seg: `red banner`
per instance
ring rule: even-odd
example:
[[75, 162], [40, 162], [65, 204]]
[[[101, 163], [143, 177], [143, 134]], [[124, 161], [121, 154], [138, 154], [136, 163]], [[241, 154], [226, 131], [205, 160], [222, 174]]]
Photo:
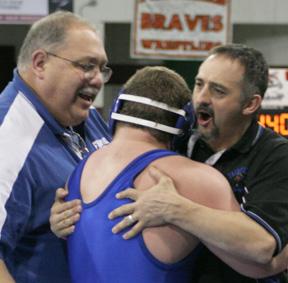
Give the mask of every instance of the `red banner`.
[[210, 49], [218, 45], [227, 43], [230, 25], [230, 1], [226, 0], [208, 0], [182, 1], [164, 0], [151, 1], [136, 0], [135, 17], [132, 30], [131, 53], [131, 57], [146, 58], [144, 57], [157, 58], [180, 59], [202, 58], [206, 57]]

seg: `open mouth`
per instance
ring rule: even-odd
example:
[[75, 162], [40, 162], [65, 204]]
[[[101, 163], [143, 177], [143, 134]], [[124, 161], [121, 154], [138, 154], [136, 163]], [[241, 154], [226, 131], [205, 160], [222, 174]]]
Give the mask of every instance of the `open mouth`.
[[88, 103], [92, 103], [94, 100], [96, 96], [96, 95], [90, 93], [80, 92], [78, 94], [79, 98], [80, 97], [84, 100], [90, 102]]
[[198, 124], [204, 126], [208, 125], [208, 123], [212, 120], [213, 116], [211, 112], [209, 111], [202, 110], [198, 110], [197, 113], [197, 120]]

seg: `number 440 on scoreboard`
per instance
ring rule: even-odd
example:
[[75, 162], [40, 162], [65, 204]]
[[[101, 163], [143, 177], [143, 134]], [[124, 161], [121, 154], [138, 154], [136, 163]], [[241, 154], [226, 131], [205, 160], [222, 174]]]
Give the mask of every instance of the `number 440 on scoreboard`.
[[287, 138], [288, 138], [288, 110], [284, 112], [283, 110], [265, 110], [267, 111], [262, 111], [258, 118], [259, 123], [266, 127], [270, 128], [281, 135]]

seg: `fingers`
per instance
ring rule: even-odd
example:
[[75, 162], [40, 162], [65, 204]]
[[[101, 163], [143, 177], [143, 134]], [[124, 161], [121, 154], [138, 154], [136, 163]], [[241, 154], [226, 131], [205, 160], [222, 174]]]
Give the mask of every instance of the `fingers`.
[[157, 184], [161, 179], [161, 178], [165, 177], [169, 177], [168, 176], [164, 174], [161, 170], [154, 166], [149, 166], [148, 169], [149, 174], [156, 182]]
[[118, 223], [112, 228], [112, 232], [116, 234], [117, 233], [118, 233], [124, 229], [128, 227], [137, 221], [135, 217], [134, 218], [132, 214], [124, 218], [123, 219], [123, 220]]
[[144, 229], [144, 225], [142, 221], [141, 223], [140, 221], [138, 222], [127, 232], [123, 235], [123, 238], [126, 240], [130, 239], [134, 237]]
[[81, 210], [81, 201], [78, 199], [76, 199], [72, 201], [62, 202], [58, 202], [56, 201], [53, 205], [51, 209], [51, 214], [58, 214], [72, 209], [73, 210], [80, 212]]
[[126, 217], [111, 229], [114, 234], [118, 233], [126, 228], [127, 228], [134, 223], [137, 222], [131, 229], [123, 235], [123, 238], [127, 240], [135, 236], [144, 229], [144, 222], [140, 221], [138, 223], [137, 220], [136, 216], [135, 216], [131, 214], [132, 215], [130, 215]]
[[80, 215], [81, 214], [77, 213], [72, 215], [71, 216], [66, 218], [61, 221], [60, 220], [57, 224], [56, 222], [57, 231], [58, 229], [59, 231], [64, 229], [71, 228], [73, 227], [76, 222], [80, 219]]
[[80, 200], [72, 200], [74, 201], [65, 202], [61, 203], [57, 202], [54, 203], [51, 209], [50, 222], [51, 229], [54, 234], [59, 237], [65, 237], [74, 231], [74, 227], [72, 227], [80, 218], [80, 214], [82, 210], [81, 204]]
[[111, 212], [109, 213], [108, 218], [111, 220], [116, 218], [120, 216], [131, 214], [133, 213], [135, 204], [134, 203], [130, 203], [119, 207], [115, 209]]
[[[111, 212], [107, 217], [111, 220], [120, 216], [127, 215], [129, 216], [124, 217], [123, 220], [118, 223], [112, 228], [112, 232], [115, 234], [130, 226], [136, 222], [137, 220], [137, 216], [135, 213], [133, 214], [135, 204], [134, 203], [130, 203], [117, 208]], [[143, 229], [144, 225], [140, 224], [139, 225], [139, 222], [135, 224], [131, 230], [123, 235], [123, 239], [128, 239], [135, 236], [137, 234]]]
[[137, 190], [130, 188], [128, 189], [127, 189], [116, 194], [116, 198], [121, 199], [128, 198], [135, 201], [136, 200], [137, 200], [139, 194], [140, 194]]
[[64, 238], [68, 236], [72, 233], [73, 233], [75, 229], [75, 225], [74, 225], [80, 218], [80, 213], [75, 213], [69, 217], [57, 222], [56, 221], [53, 225], [50, 221], [51, 225], [51, 229], [54, 234], [58, 237], [60, 238]]
[[[135, 203], [130, 203], [121, 206], [113, 210], [113, 211], [109, 213], [108, 218], [111, 220], [121, 216], [129, 215], [125, 217], [112, 228], [112, 232], [116, 234], [123, 230], [123, 229], [127, 228], [137, 222], [137, 223], [126, 233], [123, 236], [124, 239], [129, 239], [135, 236], [136, 235], [143, 229], [144, 225], [140, 222], [138, 222], [137, 221], [137, 213], [133, 213], [135, 210]], [[128, 198], [135, 201], [138, 199], [141, 194], [142, 193], [132, 188], [124, 190], [116, 195], [116, 198], [121, 199]]]
[[58, 202], [64, 201], [64, 198], [68, 195], [68, 191], [66, 189], [62, 188], [58, 188], [56, 191], [55, 198], [55, 202], [60, 201]]
[[71, 234], [74, 232], [75, 228], [74, 224], [73, 226], [69, 226], [68, 228], [65, 228], [59, 231], [59, 235], [61, 236], [55, 235], [58, 236], [60, 238], [65, 239]]
[[74, 214], [67, 218], [63, 219], [60, 217], [59, 216], [58, 220], [50, 220], [51, 229], [52, 231], [57, 237], [62, 238], [66, 237], [72, 233], [74, 232], [75, 226], [74, 224], [80, 219], [80, 213], [74, 213]]
[[154, 166], [149, 166], [148, 169], [149, 175], [154, 179], [156, 183], [165, 185], [169, 185], [173, 184], [173, 182], [171, 178], [162, 171], [156, 167]]

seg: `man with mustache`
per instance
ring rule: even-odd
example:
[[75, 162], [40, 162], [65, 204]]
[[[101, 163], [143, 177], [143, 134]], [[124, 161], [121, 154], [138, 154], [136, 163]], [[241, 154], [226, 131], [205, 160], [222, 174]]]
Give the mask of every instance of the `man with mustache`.
[[[188, 142], [188, 156], [197, 161], [204, 162], [218, 169], [228, 180], [241, 207], [241, 212], [226, 212], [209, 208], [186, 199], [178, 194], [171, 179], [155, 169], [154, 175], [160, 183], [145, 192], [129, 189], [118, 194], [118, 199], [130, 198], [136, 202], [119, 207], [108, 215], [112, 219], [129, 214], [134, 221], [121, 221], [112, 229], [116, 234], [133, 223], [132, 229], [124, 234], [125, 239], [132, 238], [144, 228], [170, 223], [194, 235], [207, 246], [215, 255], [204, 248], [194, 272], [194, 282], [205, 283], [250, 283], [257, 282], [268, 283], [275, 282], [280, 283], [287, 282], [287, 278], [283, 272], [287, 267], [288, 257], [288, 205], [288, 173], [288, 141], [270, 130], [264, 128], [257, 123], [257, 115], [268, 84], [268, 66], [262, 54], [256, 50], [243, 45], [233, 44], [214, 48], [199, 68], [193, 93], [193, 102], [196, 112], [198, 123], [197, 129]], [[61, 237], [73, 232], [74, 227], [73, 223], [79, 218], [73, 203], [68, 202], [63, 204], [61, 200], [65, 192], [59, 189], [52, 211], [51, 222], [53, 231]]]
[[108, 144], [110, 140], [106, 125], [91, 104], [104, 83], [108, 81], [111, 75], [111, 69], [107, 67], [107, 57], [101, 40], [94, 27], [74, 14], [67, 12], [57, 12], [46, 17], [33, 24], [24, 41], [20, 51], [13, 81], [9, 83], [0, 96], [0, 222], [0, 283], [16, 282], [43, 283], [69, 283], [70, 278], [66, 261], [66, 251], [64, 241], [57, 238], [50, 230], [48, 219], [56, 188], [63, 187], [68, 177], [76, 165], [87, 153]]
[[[204, 283], [216, 283], [288, 282], [287, 277], [281, 272], [287, 268], [288, 256], [288, 192], [287, 188], [288, 180], [288, 141], [271, 130], [263, 127], [257, 123], [257, 115], [268, 84], [268, 67], [263, 55], [258, 51], [243, 45], [233, 44], [215, 48], [201, 66], [195, 79], [193, 102], [197, 117], [198, 126], [188, 143], [188, 156], [195, 160], [209, 164], [217, 169], [225, 175], [241, 207], [241, 212], [225, 212], [209, 208], [183, 198], [175, 190], [170, 178], [158, 171], [159, 184], [144, 193], [129, 189], [119, 194], [118, 198], [130, 198], [136, 201], [117, 209], [110, 214], [111, 219], [127, 214], [137, 221], [134, 227], [125, 234], [127, 239], [134, 236], [145, 227], [156, 226], [170, 223], [196, 236], [214, 252], [221, 260], [205, 249], [198, 260], [194, 282]], [[116, 233], [127, 227], [130, 223], [123, 221], [112, 229]], [[267, 277], [279, 273], [272, 277], [258, 280], [252, 278]], [[254, 271], [249, 269], [254, 266]]]

